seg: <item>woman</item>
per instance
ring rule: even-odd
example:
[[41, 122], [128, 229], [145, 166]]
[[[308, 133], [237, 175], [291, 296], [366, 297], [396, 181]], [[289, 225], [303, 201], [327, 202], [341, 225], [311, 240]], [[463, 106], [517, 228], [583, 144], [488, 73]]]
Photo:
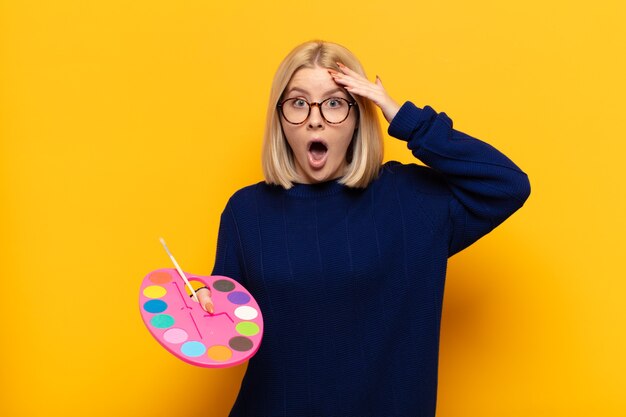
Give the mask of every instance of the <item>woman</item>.
[[[328, 42], [309, 42], [296, 47], [279, 66], [271, 91], [263, 153], [265, 181], [242, 189], [231, 197], [221, 217], [214, 274], [236, 278], [254, 295], [264, 314], [265, 332], [262, 345], [250, 362], [231, 416], [435, 416], [439, 333], [447, 258], [481, 238], [522, 206], [530, 192], [528, 178], [515, 164], [491, 146], [453, 129], [451, 119], [429, 107], [419, 108], [407, 101], [402, 107], [389, 97], [378, 78], [371, 84], [356, 58], [344, 47]], [[375, 108], [379, 107], [389, 124], [388, 134], [406, 142], [413, 155], [429, 167], [391, 162], [382, 165], [382, 136]], [[201, 304], [211, 309], [209, 290], [198, 291]]]

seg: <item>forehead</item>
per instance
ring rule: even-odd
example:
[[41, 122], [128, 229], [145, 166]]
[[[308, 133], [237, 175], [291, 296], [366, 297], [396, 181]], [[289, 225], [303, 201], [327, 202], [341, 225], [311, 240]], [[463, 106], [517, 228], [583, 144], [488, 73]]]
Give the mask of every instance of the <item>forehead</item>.
[[293, 88], [297, 88], [310, 93], [323, 93], [327, 91], [336, 89], [338, 86], [331, 77], [326, 68], [316, 67], [314, 68], [303, 68], [295, 72], [292, 77], [286, 88], [286, 92]]

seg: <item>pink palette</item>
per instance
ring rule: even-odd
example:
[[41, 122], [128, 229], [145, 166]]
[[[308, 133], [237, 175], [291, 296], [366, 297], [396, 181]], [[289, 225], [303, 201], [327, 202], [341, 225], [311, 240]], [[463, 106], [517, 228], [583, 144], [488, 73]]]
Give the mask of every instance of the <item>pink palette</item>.
[[263, 319], [259, 306], [249, 292], [235, 280], [222, 276], [196, 276], [184, 273], [194, 289], [205, 286], [210, 289], [215, 311], [213, 315], [206, 312], [190, 295], [191, 294], [176, 269], [159, 269], [148, 274], [141, 284], [139, 302], [142, 319], [150, 332], [161, 345], [175, 356], [193, 365], [205, 367], [228, 367], [242, 363], [254, 355], [260, 346], [263, 333]]

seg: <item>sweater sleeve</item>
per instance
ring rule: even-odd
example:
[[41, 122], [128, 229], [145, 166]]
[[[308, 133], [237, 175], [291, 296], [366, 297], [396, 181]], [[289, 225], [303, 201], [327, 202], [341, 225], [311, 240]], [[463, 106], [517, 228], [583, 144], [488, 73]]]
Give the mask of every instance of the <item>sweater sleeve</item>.
[[429, 105], [421, 109], [406, 101], [389, 125], [388, 133], [393, 137], [407, 141], [407, 145], [415, 157], [441, 175], [451, 191], [453, 197], [450, 202], [450, 212], [452, 227], [449, 246], [449, 257], [462, 250], [496, 227], [523, 205], [530, 193], [530, 186], [527, 175], [508, 158], [490, 145], [466, 134], [453, 129], [452, 120], [444, 113], [436, 113]]
[[220, 221], [217, 244], [215, 262], [212, 275], [222, 275], [233, 279], [245, 285], [243, 282], [244, 276], [242, 267], [243, 263], [240, 254], [240, 241], [237, 226], [230, 202], [229, 202], [222, 213]]

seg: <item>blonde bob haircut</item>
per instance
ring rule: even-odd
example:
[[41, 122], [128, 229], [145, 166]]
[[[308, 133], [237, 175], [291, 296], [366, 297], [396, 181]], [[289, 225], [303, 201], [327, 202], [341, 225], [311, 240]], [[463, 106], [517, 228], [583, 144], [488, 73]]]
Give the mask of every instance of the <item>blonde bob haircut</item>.
[[[284, 91], [294, 74], [300, 69], [320, 67], [338, 70], [337, 61], [361, 75], [366, 76], [361, 64], [349, 50], [338, 44], [321, 41], [311, 41], [299, 45], [288, 54], [280, 65], [274, 77], [270, 95], [262, 154], [262, 165], [266, 183], [280, 185], [286, 189], [291, 188], [299, 179], [296, 169], [293, 153], [284, 134], [277, 105], [281, 101]], [[357, 95], [353, 96], [358, 106], [358, 120], [351, 144], [348, 149], [346, 157], [348, 164], [345, 174], [338, 182], [353, 188], [365, 188], [378, 176], [383, 157], [383, 142], [381, 129], [374, 103]]]

